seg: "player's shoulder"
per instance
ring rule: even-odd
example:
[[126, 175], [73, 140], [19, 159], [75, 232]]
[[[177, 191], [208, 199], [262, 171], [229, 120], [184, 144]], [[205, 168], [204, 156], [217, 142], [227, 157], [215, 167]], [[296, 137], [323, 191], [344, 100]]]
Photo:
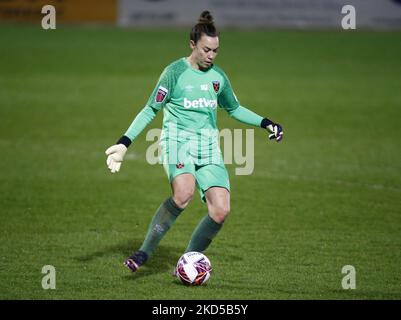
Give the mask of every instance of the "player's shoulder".
[[183, 58], [181, 58], [174, 61], [165, 67], [164, 71], [172, 75], [176, 76], [180, 74], [185, 71], [188, 67]]
[[227, 76], [226, 74], [222, 68], [214, 64], [213, 66], [213, 70], [221, 76], [224, 80], [229, 78]]
[[230, 82], [229, 81], [228, 77], [225, 72], [222, 68], [214, 64], [213, 67], [213, 71], [218, 74], [219, 78], [220, 76], [221, 86], [224, 87], [225, 87], [226, 84]]
[[212, 67], [214, 71], [224, 76], [226, 76], [226, 74], [222, 68], [215, 64], [213, 64], [213, 67]]

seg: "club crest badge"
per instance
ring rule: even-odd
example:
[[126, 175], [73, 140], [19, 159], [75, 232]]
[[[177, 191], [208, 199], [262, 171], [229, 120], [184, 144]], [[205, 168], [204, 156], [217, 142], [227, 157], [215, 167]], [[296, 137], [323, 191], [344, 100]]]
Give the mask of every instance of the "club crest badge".
[[215, 92], [217, 93], [219, 91], [220, 87], [220, 82], [218, 81], [212, 81], [213, 87]]
[[176, 163], [176, 168], [179, 169], [181, 169], [185, 166], [184, 163], [178, 163], [177, 165]]
[[159, 103], [163, 102], [166, 96], [167, 96], [168, 90], [162, 86], [159, 86], [155, 99], [157, 103]]

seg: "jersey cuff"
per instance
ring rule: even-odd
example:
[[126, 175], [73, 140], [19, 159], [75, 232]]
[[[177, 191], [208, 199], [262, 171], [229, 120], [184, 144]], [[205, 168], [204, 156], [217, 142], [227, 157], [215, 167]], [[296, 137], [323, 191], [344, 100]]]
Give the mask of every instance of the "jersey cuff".
[[265, 129], [266, 129], [268, 125], [272, 124], [274, 123], [270, 120], [266, 118], [265, 118], [261, 121], [261, 125], [260, 126]]
[[128, 148], [132, 142], [131, 139], [124, 135], [117, 141], [116, 145], [117, 144], [122, 144], [126, 146]]

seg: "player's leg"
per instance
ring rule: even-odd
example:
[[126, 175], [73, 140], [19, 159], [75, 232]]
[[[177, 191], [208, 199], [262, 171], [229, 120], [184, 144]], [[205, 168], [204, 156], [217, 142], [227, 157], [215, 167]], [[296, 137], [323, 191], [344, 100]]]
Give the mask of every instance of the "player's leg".
[[201, 193], [202, 200], [206, 201], [208, 209], [208, 213], [200, 222], [192, 234], [190, 241], [185, 251], [187, 252], [192, 251], [204, 252], [210, 244], [221, 228], [230, 211], [230, 187], [228, 174], [223, 164], [214, 164], [201, 167], [200, 169], [196, 171], [196, 177]]
[[230, 194], [228, 190], [224, 188], [220, 187], [212, 187], [205, 192], [206, 200], [209, 214], [212, 220], [219, 224], [223, 224], [225, 220], [230, 212]]
[[186, 252], [193, 251], [203, 252], [207, 249], [222, 227], [224, 222], [230, 211], [230, 194], [227, 189], [219, 187], [212, 187], [206, 191], [205, 195], [208, 209], [208, 213], [200, 222], [193, 233]]
[[184, 173], [179, 175], [174, 178], [171, 184], [172, 189], [173, 197], [172, 197], [177, 206], [183, 209], [187, 206], [192, 199], [195, 189], [195, 178], [193, 174], [189, 173]]
[[176, 219], [188, 204], [192, 198], [195, 188], [195, 180], [194, 175], [190, 172], [195, 170], [191, 170], [190, 166], [187, 166], [186, 171], [190, 171], [187, 173], [183, 172], [182, 170], [178, 172], [170, 169], [168, 173], [170, 179], [172, 179], [171, 184], [173, 195], [164, 201], [157, 210], [152, 219], [143, 243], [138, 251], [137, 251], [125, 261], [125, 265], [134, 272], [139, 268], [139, 266], [145, 263], [156, 248], [161, 240], [174, 223]]
[[154, 215], [149, 227], [144, 241], [139, 250], [144, 252], [149, 256], [153, 253], [160, 241], [171, 227], [179, 215], [186, 207], [192, 198], [195, 188], [195, 179], [193, 175], [189, 173], [185, 173], [179, 175], [174, 178], [171, 184], [173, 195], [163, 202]]

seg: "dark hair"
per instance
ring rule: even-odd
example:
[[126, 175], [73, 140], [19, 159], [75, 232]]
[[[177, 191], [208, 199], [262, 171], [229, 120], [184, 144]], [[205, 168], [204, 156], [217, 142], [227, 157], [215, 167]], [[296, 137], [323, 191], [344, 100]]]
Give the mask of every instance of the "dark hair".
[[204, 33], [207, 36], [215, 37], [219, 35], [219, 34], [214, 25], [213, 17], [209, 11], [203, 11], [200, 16], [198, 20], [198, 22], [192, 29], [190, 33], [190, 40], [194, 41], [195, 45]]

